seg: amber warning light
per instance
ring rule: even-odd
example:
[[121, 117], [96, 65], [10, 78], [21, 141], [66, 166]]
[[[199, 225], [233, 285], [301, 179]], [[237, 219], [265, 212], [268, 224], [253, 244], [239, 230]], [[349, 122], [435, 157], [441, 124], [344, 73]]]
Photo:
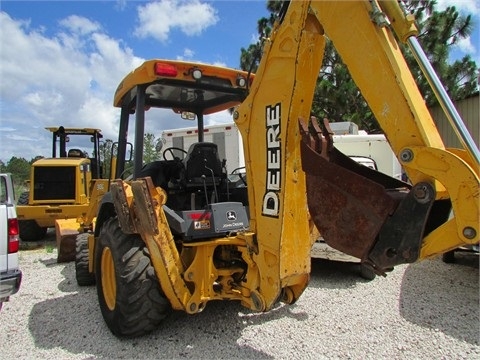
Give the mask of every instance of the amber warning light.
[[176, 67], [170, 64], [162, 63], [155, 63], [155, 74], [161, 76], [172, 77], [176, 77], [177, 75], [177, 71]]

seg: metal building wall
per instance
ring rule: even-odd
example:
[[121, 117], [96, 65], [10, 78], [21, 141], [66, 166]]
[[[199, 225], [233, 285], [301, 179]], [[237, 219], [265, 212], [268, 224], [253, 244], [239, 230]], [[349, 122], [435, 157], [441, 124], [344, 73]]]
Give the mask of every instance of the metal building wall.
[[[477, 94], [463, 100], [460, 100], [454, 103], [458, 111], [477, 146], [479, 146], [480, 128], [480, 114], [479, 109], [480, 101], [479, 92]], [[435, 122], [446, 147], [463, 148], [448, 120], [444, 114], [440, 106], [436, 106], [430, 109], [431, 114]]]

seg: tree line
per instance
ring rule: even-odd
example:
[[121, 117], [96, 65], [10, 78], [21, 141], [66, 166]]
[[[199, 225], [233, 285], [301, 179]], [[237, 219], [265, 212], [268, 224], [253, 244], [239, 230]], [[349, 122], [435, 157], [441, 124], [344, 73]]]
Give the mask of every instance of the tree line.
[[[417, 38], [450, 96], [454, 100], [460, 100], [478, 92], [478, 66], [469, 54], [452, 62], [450, 56], [453, 46], [463, 39], [467, 38], [473, 32], [473, 21], [471, 15], [461, 15], [454, 6], [450, 6], [444, 11], [437, 11], [437, 2], [433, 0], [402, 0], [401, 4], [406, 12], [414, 15], [416, 20], [419, 33]], [[343, 121], [350, 121], [356, 123], [362, 129], [370, 133], [382, 132], [368, 105], [349, 73], [340, 56], [335, 49], [331, 41], [327, 40], [325, 52], [321, 69], [317, 79], [311, 113], [319, 119], [327, 118], [330, 122]], [[241, 48], [240, 65], [242, 70], [256, 72], [262, 53], [264, 40], [269, 37], [275, 22], [281, 11], [284, 1], [271, 0], [266, 2], [267, 9], [270, 13], [269, 17], [264, 17], [258, 20], [257, 27], [259, 40], [247, 48]], [[431, 107], [438, 104], [434, 94], [409, 48], [402, 42], [401, 49], [427, 105]]]

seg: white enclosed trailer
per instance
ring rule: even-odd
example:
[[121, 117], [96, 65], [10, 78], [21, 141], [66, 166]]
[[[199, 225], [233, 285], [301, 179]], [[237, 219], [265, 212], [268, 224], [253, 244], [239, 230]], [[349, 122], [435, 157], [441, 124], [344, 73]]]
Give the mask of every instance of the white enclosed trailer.
[[367, 134], [365, 131], [359, 130], [356, 124], [349, 122], [330, 123], [331, 130], [334, 132], [333, 138], [334, 146], [344, 154], [352, 158], [358, 162], [365, 165], [370, 166], [371, 162], [365, 161], [364, 158], [368, 158], [374, 162], [376, 170], [395, 178], [402, 180], [402, 168], [397, 158], [391, 148], [384, 134]]
[[[401, 179], [402, 173], [401, 166], [391, 148], [384, 135], [380, 134], [369, 135], [364, 131], [359, 130], [356, 124], [349, 122], [341, 122], [337, 123], [331, 123], [330, 126], [334, 134], [333, 138], [335, 147], [346, 155], [351, 157], [358, 162], [371, 167], [390, 176]], [[237, 168], [245, 166], [243, 149], [241, 135], [237, 127], [234, 123], [205, 126], [204, 131], [204, 141], [217, 143], [220, 159], [226, 159], [227, 170], [230, 172]], [[162, 131], [161, 137], [164, 149], [171, 147], [179, 148], [187, 151], [190, 145], [198, 141], [198, 131], [196, 127], [190, 127]], [[173, 152], [182, 160], [185, 154], [178, 152]]]
[[[214, 125], [205, 126], [204, 131], [204, 141], [217, 144], [220, 160], [226, 159], [227, 172], [230, 173], [234, 170], [245, 166], [243, 146], [240, 132], [234, 123]], [[179, 148], [188, 151], [191, 144], [198, 142], [198, 131], [196, 127], [187, 128], [173, 129], [163, 131], [161, 135], [163, 145], [162, 149], [166, 149], [170, 147]], [[182, 159], [186, 154], [174, 151], [175, 155]]]
[[334, 146], [344, 154], [351, 157], [358, 162], [362, 163], [360, 158], [357, 160], [358, 157], [366, 157], [371, 159], [375, 162], [377, 170], [390, 176], [402, 180], [402, 168], [397, 158], [393, 152], [388, 142], [383, 134], [372, 134], [374, 135], [361, 134], [357, 135], [334, 135]]

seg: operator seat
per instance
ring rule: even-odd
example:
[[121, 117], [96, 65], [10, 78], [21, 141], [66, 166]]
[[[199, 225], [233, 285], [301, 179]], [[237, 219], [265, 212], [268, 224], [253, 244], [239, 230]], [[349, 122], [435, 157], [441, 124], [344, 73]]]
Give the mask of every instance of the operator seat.
[[69, 150], [68, 153], [67, 157], [83, 158], [87, 158], [86, 157], [85, 153], [81, 150], [79, 149], [73, 148]]
[[184, 160], [185, 169], [185, 179], [187, 188], [202, 188], [205, 186], [209, 187], [214, 185], [218, 185], [224, 177], [224, 173], [222, 171], [222, 163], [219, 157], [217, 144], [209, 142], [199, 142], [191, 145]]

